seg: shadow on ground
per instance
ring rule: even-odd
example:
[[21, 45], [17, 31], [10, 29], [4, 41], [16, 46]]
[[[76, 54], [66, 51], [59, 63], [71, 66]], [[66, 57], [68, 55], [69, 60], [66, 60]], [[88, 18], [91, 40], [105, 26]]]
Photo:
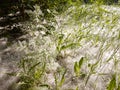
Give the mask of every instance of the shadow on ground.
[[[20, 41], [27, 40], [27, 38], [22, 36], [26, 36], [27, 34], [27, 30], [26, 32], [24, 28], [23, 30], [23, 27], [21, 23], [30, 19], [29, 18], [30, 17], [26, 16], [27, 18], [23, 18], [20, 14], [19, 12], [18, 12], [14, 14], [10, 14], [3, 16], [0, 17], [0, 90], [9, 90], [9, 89], [13, 83], [15, 83], [17, 79], [17, 77], [15, 76], [9, 76], [8, 73], [14, 73], [19, 71], [17, 64], [21, 58], [25, 55], [24, 51], [20, 51], [16, 49], [15, 44], [16, 42]], [[10, 90], [12, 90], [11, 88]]]
[[20, 13], [18, 12], [17, 12], [14, 14], [11, 13], [5, 16], [1, 17], [0, 18], [0, 39], [3, 38], [7, 38], [8, 43], [10, 43], [10, 44], [15, 41], [17, 40], [22, 36], [28, 33], [24, 30], [23, 30], [21, 22], [23, 22], [29, 20], [29, 16], [26, 14], [25, 13], [25, 17], [22, 17]]

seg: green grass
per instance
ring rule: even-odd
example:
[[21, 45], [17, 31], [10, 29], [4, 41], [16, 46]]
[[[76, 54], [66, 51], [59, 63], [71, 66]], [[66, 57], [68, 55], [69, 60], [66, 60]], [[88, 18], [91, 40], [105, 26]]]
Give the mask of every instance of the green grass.
[[[93, 4], [93, 5], [77, 5], [70, 8], [65, 12], [64, 12], [60, 15], [56, 16], [56, 22], [53, 22], [52, 26], [53, 25], [55, 30], [47, 30], [47, 28], [42, 24], [40, 23], [44, 23], [38, 18], [40, 17], [34, 17], [34, 20], [30, 23], [28, 23], [28, 27], [30, 27], [29, 33], [31, 37], [28, 42], [20, 42], [20, 46], [19, 47], [24, 49], [24, 51], [28, 54], [25, 59], [21, 60], [20, 64], [21, 68], [21, 73], [20, 71], [19, 76], [23, 78], [21, 78], [21, 83], [27, 84], [28, 87], [39, 87], [43, 86], [47, 87], [48, 90], [78, 90], [82, 88], [86, 90], [90, 89], [91, 90], [119, 90], [120, 85], [119, 84], [120, 80], [119, 67], [119, 49], [120, 45], [119, 42], [120, 38], [119, 23], [120, 18], [119, 20], [120, 13], [111, 9], [115, 7], [115, 6], [110, 6], [100, 5]], [[49, 74], [52, 75], [50, 80], [54, 78], [53, 82], [55, 83], [50, 83], [48, 78]], [[77, 84], [73, 84], [72, 77], [76, 77], [78, 78], [74, 81], [78, 83]], [[58, 73], [59, 68], [65, 68], [65, 70], [60, 70]], [[61, 22], [59, 22], [60, 20], [57, 19], [61, 16]], [[46, 23], [51, 25], [52, 22], [48, 22]], [[37, 16], [37, 9], [35, 15]], [[81, 57], [85, 57], [85, 59], [83, 58], [78, 58]], [[44, 31], [45, 35], [42, 35]], [[120, 6], [116, 6], [118, 9], [119, 7]], [[35, 26], [39, 25], [39, 27]], [[49, 32], [49, 34], [47, 33], [45, 32]], [[98, 83], [103, 83], [101, 84]]]

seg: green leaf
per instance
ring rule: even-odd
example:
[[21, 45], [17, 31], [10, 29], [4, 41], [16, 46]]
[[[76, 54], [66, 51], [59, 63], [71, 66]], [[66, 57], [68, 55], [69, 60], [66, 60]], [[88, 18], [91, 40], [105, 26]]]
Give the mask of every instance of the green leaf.
[[57, 38], [59, 38], [58, 41], [58, 45], [61, 45], [63, 41], [64, 35], [65, 34], [59, 34], [61, 35]]
[[116, 86], [116, 75], [113, 75], [111, 80], [109, 84], [108, 85], [108, 86], [107, 90], [115, 90]]
[[74, 67], [74, 71], [77, 77], [78, 75], [79, 77], [80, 71], [80, 70], [78, 62], [75, 62]]
[[79, 90], [79, 87], [77, 85], [76, 90]]
[[31, 67], [30, 68], [28, 71], [28, 73], [41, 63], [42, 62], [39, 62], [37, 63]]
[[50, 89], [50, 86], [47, 84], [41, 84], [40, 87], [46, 87]]
[[55, 83], [57, 89], [58, 87], [58, 81], [56, 73], [54, 73]]
[[71, 43], [67, 45], [63, 45], [61, 48], [61, 50], [65, 50], [65, 49], [77, 46], [81, 46], [80, 45], [79, 43]]
[[85, 82], [85, 86], [86, 86], [91, 75], [91, 72], [87, 77], [86, 81]]
[[59, 86], [60, 88], [62, 86], [65, 80], [65, 75], [67, 70], [65, 70], [60, 81]]
[[79, 62], [79, 67], [81, 70], [82, 63], [83, 65], [84, 57], [82, 57]]
[[91, 72], [95, 72], [94, 71], [99, 63], [101, 61], [97, 61], [97, 62], [91, 65]]

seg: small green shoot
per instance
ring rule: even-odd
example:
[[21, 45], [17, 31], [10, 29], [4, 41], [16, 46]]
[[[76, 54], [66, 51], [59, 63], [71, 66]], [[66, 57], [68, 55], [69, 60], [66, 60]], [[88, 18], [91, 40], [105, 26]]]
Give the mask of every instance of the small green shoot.
[[76, 90], [79, 90], [79, 87], [77, 85]]
[[60, 90], [60, 86], [61, 88], [65, 80], [65, 75], [67, 70], [65, 70], [62, 75], [59, 81], [56, 73], [54, 74], [56, 87], [56, 90]]
[[81, 72], [81, 68], [84, 60], [83, 56], [79, 61], [80, 62], [75, 62], [74, 67], [74, 71], [76, 76], [80, 76]]

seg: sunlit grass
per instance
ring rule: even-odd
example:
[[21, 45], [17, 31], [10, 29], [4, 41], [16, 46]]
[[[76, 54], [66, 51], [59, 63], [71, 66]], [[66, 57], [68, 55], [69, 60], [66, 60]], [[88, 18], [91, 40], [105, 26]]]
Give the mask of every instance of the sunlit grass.
[[[31, 38], [30, 38], [29, 42], [22, 42], [20, 47], [24, 49], [28, 55], [25, 57], [32, 57], [32, 58], [25, 60], [21, 60], [20, 65], [22, 69], [22, 72], [20, 72], [20, 76], [23, 77], [27, 75], [31, 81], [27, 82], [27, 85], [36, 86], [38, 87], [45, 86], [49, 89], [54, 90], [63, 90], [74, 89], [79, 90], [80, 87], [84, 90], [106, 90], [104, 89], [113, 90], [119, 90], [120, 85], [119, 84], [120, 81], [119, 62], [120, 57], [119, 54], [120, 41], [119, 20], [120, 13], [117, 12], [117, 9], [114, 13], [111, 8], [114, 6], [96, 5], [81, 5], [77, 6], [73, 6], [67, 11], [58, 16], [56, 22], [52, 23], [57, 27], [54, 27], [55, 30], [51, 31], [45, 29], [48, 29], [43, 25], [41, 28], [40, 24], [42, 23], [37, 16], [36, 16], [32, 24], [30, 24], [30, 34]], [[55, 77], [52, 78], [54, 83], [50, 84], [48, 79], [47, 78], [47, 77], [50, 73], [51, 74]], [[61, 68], [65, 68], [65, 70], [59, 72], [57, 71]], [[26, 83], [27, 78], [25, 78], [20, 81]], [[76, 84], [72, 84], [74, 81], [78, 83]], [[30, 52], [34, 53], [36, 54], [31, 55]], [[59, 16], [61, 16], [60, 20], [58, 20]], [[46, 78], [41, 78], [41, 76], [45, 77]], [[75, 77], [75, 80], [73, 80], [73, 77]], [[39, 27], [35, 27], [38, 25], [40, 26]], [[84, 59], [82, 58], [80, 57], [84, 57]], [[71, 85], [71, 87], [68, 86]]]

